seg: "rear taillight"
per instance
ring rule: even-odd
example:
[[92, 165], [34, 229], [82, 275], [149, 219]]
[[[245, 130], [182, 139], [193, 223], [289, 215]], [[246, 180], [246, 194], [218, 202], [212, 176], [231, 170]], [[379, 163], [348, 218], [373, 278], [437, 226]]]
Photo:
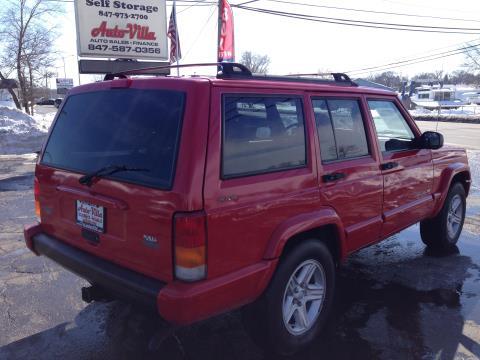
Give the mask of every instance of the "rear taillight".
[[175, 215], [174, 220], [174, 235], [175, 277], [181, 280], [188, 281], [196, 281], [206, 278], [206, 218], [204, 212], [197, 212], [195, 213], [184, 213]]
[[34, 179], [34, 192], [35, 210], [35, 214], [40, 221], [41, 213], [39, 198], [40, 193], [39, 182], [36, 176]]

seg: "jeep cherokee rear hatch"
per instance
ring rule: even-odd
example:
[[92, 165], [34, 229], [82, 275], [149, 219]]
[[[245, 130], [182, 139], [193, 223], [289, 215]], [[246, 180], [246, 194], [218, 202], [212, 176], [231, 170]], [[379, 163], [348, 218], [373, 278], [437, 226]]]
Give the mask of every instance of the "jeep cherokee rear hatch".
[[182, 204], [187, 203], [173, 189], [182, 128], [182, 123], [186, 105], [186, 92], [166, 89], [111, 88], [101, 84], [87, 92], [77, 91], [68, 97], [58, 115], [36, 171], [36, 178], [42, 227], [47, 234], [84, 251], [139, 272], [161, 280], [172, 279], [172, 221], [175, 211], [182, 210]]

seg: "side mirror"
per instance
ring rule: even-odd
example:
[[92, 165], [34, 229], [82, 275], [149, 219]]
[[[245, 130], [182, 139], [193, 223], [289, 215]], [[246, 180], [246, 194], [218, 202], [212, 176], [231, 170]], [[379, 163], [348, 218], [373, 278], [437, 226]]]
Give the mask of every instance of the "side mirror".
[[426, 131], [421, 135], [420, 140], [420, 148], [427, 149], [438, 149], [442, 147], [444, 143], [444, 139], [443, 135], [437, 132], [430, 131]]

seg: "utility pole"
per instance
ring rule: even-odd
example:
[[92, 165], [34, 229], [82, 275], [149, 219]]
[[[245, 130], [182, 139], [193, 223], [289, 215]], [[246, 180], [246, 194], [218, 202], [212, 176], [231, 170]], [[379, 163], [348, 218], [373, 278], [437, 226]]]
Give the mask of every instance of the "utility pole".
[[176, 48], [176, 52], [177, 70], [177, 74], [178, 78], [180, 76], [179, 59], [179, 46], [180, 48], [179, 39], [179, 29], [177, 20], [176, 5], [176, 0], [174, 0], [173, 4], [175, 11], [174, 13], [175, 17], [175, 26]]
[[62, 57], [63, 63], [64, 74], [64, 78], [66, 78], [66, 72], [65, 61], [65, 57]]
[[[80, 74], [81, 76], [80, 71], [81, 70], [78, 70], [78, 85], [81, 85], [81, 79]], [[77, 64], [79, 64], [79, 59], [78, 52], [76, 56]]]

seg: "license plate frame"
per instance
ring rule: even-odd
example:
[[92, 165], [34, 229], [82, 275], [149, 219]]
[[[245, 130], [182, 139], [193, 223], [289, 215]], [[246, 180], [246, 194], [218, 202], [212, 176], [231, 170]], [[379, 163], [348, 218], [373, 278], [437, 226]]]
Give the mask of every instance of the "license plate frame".
[[100, 233], [105, 233], [105, 215], [106, 209], [102, 206], [93, 204], [89, 202], [81, 200], [76, 200], [76, 224], [86, 229]]

